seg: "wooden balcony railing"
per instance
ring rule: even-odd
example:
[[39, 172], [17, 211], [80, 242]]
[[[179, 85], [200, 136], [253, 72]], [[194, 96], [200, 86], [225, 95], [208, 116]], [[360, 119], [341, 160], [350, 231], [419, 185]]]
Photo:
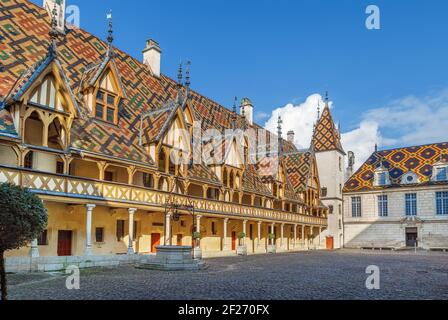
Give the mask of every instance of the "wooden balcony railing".
[[[161, 191], [135, 186], [126, 185], [83, 178], [40, 172], [32, 170], [13, 168], [4, 166], [0, 166], [0, 183], [7, 182], [25, 187], [38, 194], [43, 194], [82, 199], [135, 204], [146, 206], [150, 206], [163, 207], [167, 200], [169, 193]], [[263, 208], [254, 207], [237, 204], [182, 195], [177, 195], [177, 201], [181, 204], [186, 204], [193, 199], [196, 212], [250, 218], [255, 218], [277, 222], [293, 223], [320, 226], [324, 227], [327, 226], [327, 219], [294, 213]]]

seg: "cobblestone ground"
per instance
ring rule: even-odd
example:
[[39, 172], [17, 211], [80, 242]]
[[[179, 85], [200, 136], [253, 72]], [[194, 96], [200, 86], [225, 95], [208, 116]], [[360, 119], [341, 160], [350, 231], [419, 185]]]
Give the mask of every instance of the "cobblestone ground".
[[[39, 300], [78, 299], [100, 300], [104, 299], [123, 300], [131, 299], [156, 300], [237, 299], [248, 300], [333, 299], [448, 299], [448, 254], [424, 253], [417, 254], [403, 253], [372, 253], [345, 251], [337, 252], [318, 252], [207, 259], [208, 269], [197, 272], [169, 272], [141, 270], [130, 267], [123, 267], [115, 269], [94, 269], [81, 271], [80, 290], [67, 290], [65, 286], [65, 276], [60, 274], [9, 275], [10, 287], [10, 299], [35, 299]], [[377, 265], [381, 271], [381, 290], [366, 290], [365, 283], [368, 276], [365, 272], [368, 265]]]

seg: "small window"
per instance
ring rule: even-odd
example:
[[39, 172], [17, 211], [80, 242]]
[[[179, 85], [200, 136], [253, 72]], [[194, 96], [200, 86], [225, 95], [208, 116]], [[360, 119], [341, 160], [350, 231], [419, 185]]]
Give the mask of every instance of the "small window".
[[108, 108], [107, 109], [107, 121], [109, 122], [113, 122], [114, 120], [114, 111], [115, 113], [114, 109]]
[[41, 234], [39, 238], [37, 239], [38, 241], [38, 245], [41, 246], [47, 246], [48, 244], [48, 230], [44, 230]]
[[387, 174], [386, 172], [382, 172], [377, 174], [378, 180], [378, 184], [379, 186], [383, 186], [387, 185]]
[[125, 221], [123, 220], [117, 220], [116, 233], [117, 241], [122, 241], [124, 237]]
[[437, 215], [448, 215], [448, 192], [437, 192], [436, 195], [436, 199]]
[[342, 221], [343, 220], [339, 219], [339, 230], [342, 230]]
[[96, 108], [96, 112], [95, 114], [96, 118], [101, 119], [103, 119], [104, 109], [103, 111], [103, 106], [98, 104], [97, 104]]
[[335, 206], [331, 205], [329, 207], [329, 213], [332, 214], [334, 213], [334, 207]]
[[406, 215], [407, 216], [417, 216], [417, 194], [413, 193], [411, 194], [406, 194], [405, 197]]
[[447, 180], [447, 167], [436, 168], [436, 181], [443, 181]]
[[64, 163], [60, 161], [57, 161], [56, 166], [56, 173], [59, 174], [64, 174]]
[[361, 207], [361, 197], [353, 197], [352, 200], [352, 217], [360, 217], [362, 216]]
[[379, 216], [382, 217], [387, 217], [388, 215], [388, 196], [386, 195], [381, 195], [379, 196], [378, 197], [378, 208]]
[[104, 243], [104, 228], [102, 227], [97, 227], [95, 231], [95, 239], [96, 243]]
[[340, 216], [342, 213], [342, 205], [338, 205], [338, 212]]
[[29, 169], [33, 169], [33, 152], [31, 151], [27, 153], [24, 159], [24, 168]]
[[111, 95], [108, 95], [107, 97], [107, 101], [108, 105], [114, 106], [115, 102], [115, 97]]
[[328, 189], [325, 187], [324, 186], [321, 190], [321, 195], [322, 197], [326, 197], [328, 193]]

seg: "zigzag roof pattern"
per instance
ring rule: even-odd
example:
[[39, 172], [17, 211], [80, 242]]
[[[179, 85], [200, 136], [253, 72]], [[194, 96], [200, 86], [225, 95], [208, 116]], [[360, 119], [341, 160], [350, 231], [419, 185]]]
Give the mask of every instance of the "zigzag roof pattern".
[[313, 138], [313, 142], [314, 146], [316, 152], [322, 152], [329, 151], [338, 150], [344, 153], [341, 143], [339, 133], [334, 123], [328, 104], [324, 108], [322, 115], [319, 120], [316, 126]]
[[[439, 143], [426, 145], [392, 149], [373, 153], [370, 157], [350, 179], [345, 183], [344, 192], [357, 192], [403, 186], [401, 182], [402, 177], [409, 172], [416, 174], [420, 182], [415, 185], [423, 185], [430, 184], [433, 171], [433, 166], [440, 161], [441, 157], [448, 162], [448, 142]], [[381, 187], [374, 186], [374, 174], [376, 169], [382, 165], [389, 173], [391, 182], [391, 186]]]
[[[154, 139], [171, 118], [173, 110], [162, 110], [170, 101], [174, 101], [178, 93], [177, 82], [164, 75], [159, 78], [153, 77], [148, 66], [114, 47], [114, 65], [121, 76], [121, 84], [126, 95], [119, 107], [119, 123], [115, 126], [87, 116], [90, 112], [78, 96], [74, 96], [81, 113], [75, 120], [72, 128], [71, 149], [103, 155], [146, 165], [153, 166], [154, 162], [139, 143], [139, 127], [140, 115], [149, 111], [161, 110], [145, 121], [145, 137], [147, 141]], [[0, 12], [0, 134], [18, 136], [9, 112], [3, 110], [6, 98], [20, 87], [19, 82], [26, 82], [34, 67], [40, 64], [48, 57], [50, 20], [46, 10], [26, 0], [8, 0], [1, 3]], [[94, 81], [108, 60], [108, 44], [82, 29], [67, 29], [65, 37], [57, 42], [57, 61], [72, 92], [79, 93], [86, 82]], [[232, 122], [235, 116], [234, 112], [191, 89], [190, 93], [193, 118], [202, 120], [202, 130], [215, 129], [221, 132], [232, 127]], [[243, 184], [244, 189], [262, 193], [269, 193], [255, 169], [249, 166]], [[219, 184], [219, 180], [205, 165], [191, 167], [191, 175], [215, 184]], [[240, 115], [236, 115], [238, 127], [256, 128], [257, 134], [268, 134], [271, 140], [278, 137], [256, 124], [250, 125]], [[284, 139], [283, 144], [283, 152], [295, 152], [297, 147]]]

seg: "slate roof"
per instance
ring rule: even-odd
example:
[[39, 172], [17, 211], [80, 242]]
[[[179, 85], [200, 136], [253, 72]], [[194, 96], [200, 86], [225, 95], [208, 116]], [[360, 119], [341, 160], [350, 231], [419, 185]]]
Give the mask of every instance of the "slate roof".
[[[114, 47], [114, 65], [121, 78], [121, 85], [126, 95], [119, 106], [119, 123], [115, 125], [109, 124], [89, 116], [90, 112], [78, 95], [87, 84], [95, 80], [108, 60], [108, 47], [107, 43], [82, 29], [67, 29], [66, 35], [57, 42], [57, 61], [80, 109], [79, 114], [73, 124], [70, 144], [72, 149], [108, 156], [152, 166], [154, 162], [139, 143], [140, 115], [149, 111], [160, 111], [145, 120], [144, 140], [149, 141], [156, 139], [173, 114], [173, 108], [166, 109], [170, 102], [176, 100], [177, 92], [177, 82], [162, 74], [159, 78], [153, 77], [148, 66]], [[50, 19], [46, 10], [26, 0], [11, 0], [0, 3], [0, 134], [17, 135], [10, 114], [4, 109], [6, 97], [12, 96], [22, 88], [23, 83], [27, 83], [37, 66], [41, 65], [48, 57], [50, 41]], [[202, 130], [213, 128], [221, 131], [232, 128], [233, 112], [214, 101], [192, 90], [191, 97], [194, 118], [202, 120]], [[244, 177], [243, 188], [254, 192], [270, 194], [258, 175], [255, 167], [249, 166]], [[204, 164], [190, 167], [190, 176], [217, 184], [220, 180]], [[237, 114], [238, 127], [256, 128], [260, 134], [267, 134], [266, 130], [256, 124], [251, 125], [243, 123], [244, 119]], [[298, 151], [294, 145], [284, 139], [283, 144], [283, 152], [293, 152]], [[269, 133], [272, 139], [277, 139], [274, 134]]]
[[[431, 179], [433, 172], [433, 166], [440, 161], [441, 157], [448, 162], [448, 142], [440, 143], [426, 145], [392, 149], [373, 153], [370, 157], [350, 179], [345, 183], [344, 192], [356, 192], [395, 187], [402, 187], [401, 181], [403, 176], [409, 172], [416, 174], [419, 179], [418, 185], [426, 185], [431, 183]], [[391, 182], [391, 186], [381, 187], [374, 186], [374, 172], [381, 164], [388, 170]]]

